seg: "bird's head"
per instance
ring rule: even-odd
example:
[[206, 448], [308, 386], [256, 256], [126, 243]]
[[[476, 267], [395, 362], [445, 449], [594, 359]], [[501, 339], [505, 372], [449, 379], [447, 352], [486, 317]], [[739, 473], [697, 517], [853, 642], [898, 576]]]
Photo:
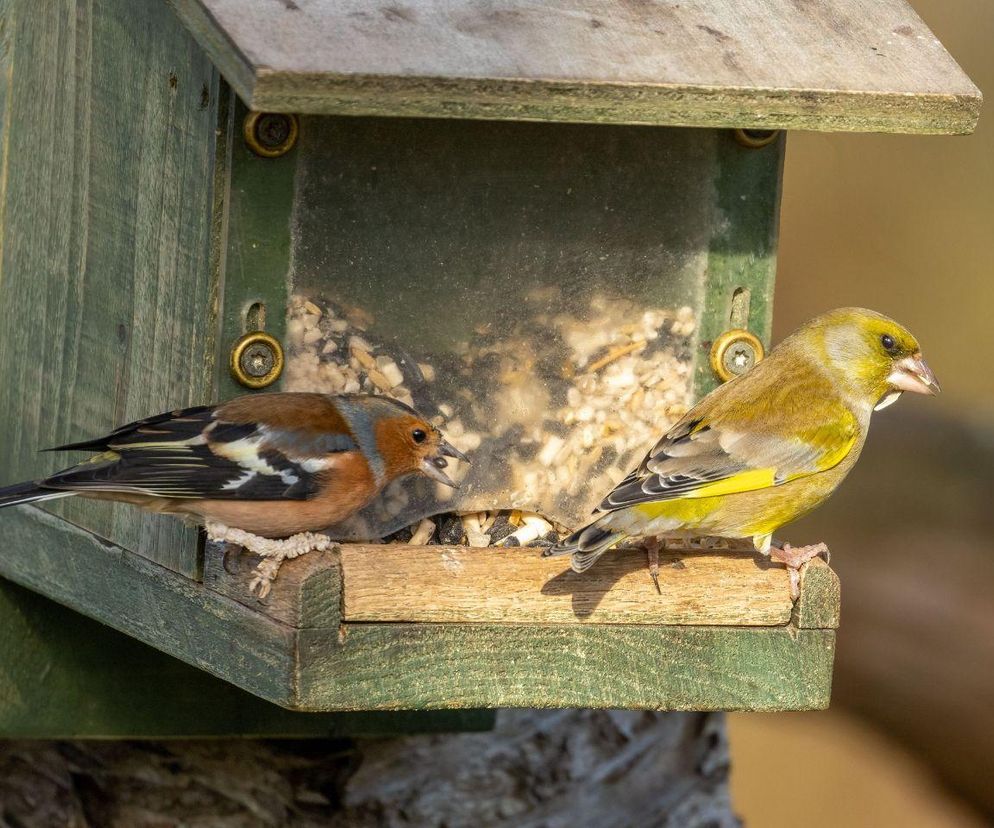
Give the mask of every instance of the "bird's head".
[[450, 444], [439, 430], [413, 409], [399, 402], [383, 397], [373, 397], [369, 399], [376, 445], [383, 462], [385, 477], [387, 481], [412, 473], [419, 473], [453, 488], [459, 488], [444, 470], [448, 465], [447, 457], [469, 462], [465, 455]]
[[940, 389], [935, 377], [923, 359], [918, 341], [907, 329], [893, 320], [873, 311], [860, 308], [841, 308], [818, 317], [807, 324], [797, 333], [813, 339], [828, 370], [859, 399], [879, 409], [891, 404], [905, 391], [924, 394], [936, 394]]

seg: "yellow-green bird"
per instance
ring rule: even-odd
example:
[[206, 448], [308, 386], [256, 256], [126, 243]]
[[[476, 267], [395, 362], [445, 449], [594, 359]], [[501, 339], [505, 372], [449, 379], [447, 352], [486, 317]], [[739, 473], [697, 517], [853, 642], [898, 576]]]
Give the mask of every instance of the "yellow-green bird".
[[860, 308], [841, 308], [814, 318], [783, 341], [747, 373], [733, 379], [708, 394], [657, 442], [640, 464], [601, 502], [596, 519], [544, 553], [550, 555], [572, 554], [572, 569], [583, 573], [605, 552], [632, 536], [645, 538], [656, 588], [655, 538], [719, 537], [751, 540], [757, 550], [785, 564], [791, 571], [792, 592], [797, 593], [800, 566], [827, 549], [823, 544], [799, 548], [771, 546], [772, 536], [782, 526], [811, 511], [832, 494], [855, 464], [866, 438], [872, 412], [893, 403], [904, 391], [934, 395], [939, 389], [934, 375], [922, 358], [918, 341], [905, 327], [878, 313]]

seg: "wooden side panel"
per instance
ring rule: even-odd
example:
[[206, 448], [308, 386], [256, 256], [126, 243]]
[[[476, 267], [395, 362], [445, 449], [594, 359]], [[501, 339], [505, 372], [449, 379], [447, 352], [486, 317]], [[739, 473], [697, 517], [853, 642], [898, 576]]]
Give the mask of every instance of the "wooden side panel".
[[[227, 198], [227, 220], [222, 242], [224, 246], [224, 293], [220, 323], [220, 355], [216, 385], [220, 400], [252, 392], [232, 378], [227, 361], [234, 343], [246, 332], [261, 329], [283, 341], [285, 333], [291, 262], [291, 220], [293, 209], [294, 181], [298, 150], [293, 149], [279, 158], [266, 158], [255, 155], [243, 139], [242, 130], [247, 111], [224, 86], [230, 98], [231, 122], [230, 162]], [[257, 393], [280, 391], [280, 380]]]
[[802, 589], [800, 597], [794, 608], [794, 623], [801, 628], [816, 628], [837, 629], [840, 623], [841, 591], [839, 578], [831, 568], [820, 558], [815, 558], [802, 572]]
[[769, 348], [770, 343], [780, 212], [780, 201], [786, 137], [783, 133], [772, 144], [759, 148], [748, 148], [737, 144], [731, 131], [723, 134], [725, 145], [718, 154], [718, 168], [715, 178], [715, 230], [708, 249], [707, 272], [703, 287], [694, 379], [697, 397], [701, 398], [720, 382], [710, 366], [709, 356], [713, 340], [725, 330], [737, 328], [750, 330]]
[[299, 705], [303, 709], [352, 709], [405, 709], [477, 707], [591, 707], [681, 710], [802, 710], [828, 707], [835, 636], [832, 630], [798, 630], [792, 627], [757, 628], [626, 625], [346, 624], [341, 651], [331, 657], [327, 632], [302, 630]]
[[246, 690], [278, 704], [292, 704], [295, 657], [294, 630], [230, 600], [204, 590], [202, 585], [85, 532], [35, 507], [23, 506], [10, 509], [4, 523], [4, 548], [0, 557], [0, 574], [212, 674], [231, 680], [237, 675], [237, 683]]
[[[209, 256], [212, 172], [219, 78], [207, 58], [165, 4], [151, 0], [91, 0], [43, 4], [22, 0], [6, 0], [3, 34], [6, 66], [0, 269], [0, 463], [4, 483], [50, 473], [80, 456], [37, 455], [39, 449], [70, 440], [96, 436], [118, 424], [172, 407], [207, 401], [211, 395], [216, 313]], [[165, 518], [141, 516], [129, 507], [90, 503], [76, 499], [55, 508], [70, 520], [189, 575], [197, 573], [196, 534]]]
[[303, 713], [288, 711], [42, 597], [12, 583], [0, 581], [0, 738], [61, 739], [102, 738], [198, 738], [219, 736], [326, 737], [479, 730], [493, 727], [494, 711], [475, 710], [416, 712]]

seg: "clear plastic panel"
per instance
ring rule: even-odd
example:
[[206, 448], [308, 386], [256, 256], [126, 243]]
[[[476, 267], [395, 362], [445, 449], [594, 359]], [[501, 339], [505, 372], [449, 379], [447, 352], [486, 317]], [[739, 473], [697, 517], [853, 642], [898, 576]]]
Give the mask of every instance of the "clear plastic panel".
[[715, 134], [710, 131], [624, 127], [313, 117], [302, 124], [292, 230], [292, 288], [286, 339], [288, 358], [283, 389], [383, 393], [409, 403], [438, 425], [450, 441], [470, 457], [473, 465], [453, 462], [450, 472], [462, 485], [455, 491], [418, 476], [396, 482], [356, 519], [331, 531], [341, 538], [375, 538], [435, 513], [513, 509], [540, 513], [566, 526], [578, 525], [691, 402], [692, 357], [714, 215]]

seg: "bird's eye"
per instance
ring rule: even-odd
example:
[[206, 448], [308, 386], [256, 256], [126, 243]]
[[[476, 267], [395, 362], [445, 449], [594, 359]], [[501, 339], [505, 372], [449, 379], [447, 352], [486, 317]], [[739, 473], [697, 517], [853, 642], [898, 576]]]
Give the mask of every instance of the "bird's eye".
[[884, 349], [890, 352], [894, 351], [896, 348], [896, 344], [894, 338], [888, 334], [883, 334], [881, 337], [881, 343]]
[[412, 431], [412, 437], [415, 442], [420, 444], [424, 442], [427, 436], [426, 432], [419, 428], [417, 428]]

